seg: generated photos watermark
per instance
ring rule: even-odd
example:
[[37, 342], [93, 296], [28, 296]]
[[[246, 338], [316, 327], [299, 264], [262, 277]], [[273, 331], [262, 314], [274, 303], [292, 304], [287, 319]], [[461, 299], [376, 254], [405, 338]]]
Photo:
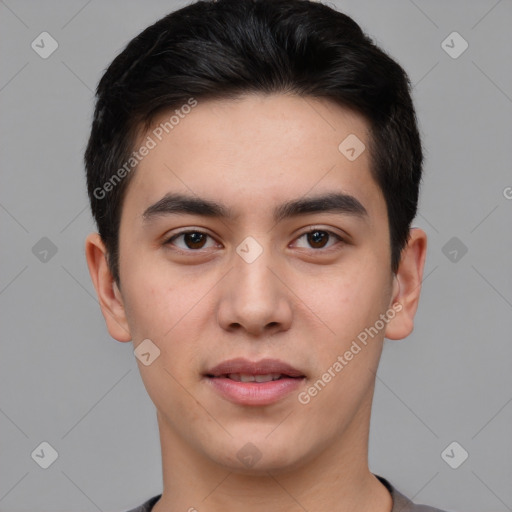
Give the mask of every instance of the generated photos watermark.
[[93, 192], [94, 197], [99, 200], [103, 199], [135, 168], [163, 139], [166, 135], [170, 133], [198, 104], [197, 100], [193, 98], [189, 98], [189, 100], [178, 109], [175, 109], [173, 114], [166, 120], [160, 123], [157, 127], [152, 130], [151, 134], [147, 136], [145, 140], [138, 149], [132, 152], [124, 164], [104, 183], [102, 187], [97, 187]]
[[368, 343], [370, 337], [372, 339], [380, 333], [386, 326], [403, 308], [402, 303], [396, 302], [384, 313], [380, 314], [379, 319], [371, 326], [366, 328], [357, 335], [357, 339], [353, 340], [349, 349], [345, 351], [343, 355], [338, 355], [337, 359], [333, 363], [321, 376], [314, 384], [298, 394], [298, 400], [301, 404], [305, 405], [309, 404], [312, 398], [318, 395], [332, 379], [344, 369], [355, 356], [361, 352]]

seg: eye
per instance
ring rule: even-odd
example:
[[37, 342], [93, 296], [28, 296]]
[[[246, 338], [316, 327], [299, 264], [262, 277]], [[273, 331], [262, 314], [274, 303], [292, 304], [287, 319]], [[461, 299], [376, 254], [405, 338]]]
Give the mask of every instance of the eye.
[[[206, 233], [200, 231], [194, 230], [189, 230], [174, 235], [167, 240], [163, 245], [175, 245], [180, 249], [186, 251], [192, 251], [207, 248], [206, 242], [208, 238], [213, 239], [211, 236]], [[184, 245], [178, 245], [173, 242], [181, 238]], [[214, 242], [213, 246], [216, 244]]]
[[[197, 230], [189, 230], [175, 234], [165, 241], [163, 245], [173, 245], [178, 249], [185, 252], [196, 252], [211, 247], [215, 247], [215, 240], [207, 233]], [[343, 238], [339, 235], [331, 231], [314, 228], [309, 228], [311, 229], [299, 236], [296, 240], [305, 239], [307, 246], [302, 245], [303, 248], [312, 248], [316, 250], [330, 248], [338, 242], [344, 242]], [[207, 246], [209, 238], [212, 242]], [[181, 240], [181, 243], [176, 243], [177, 240]], [[301, 247], [300, 243], [297, 247]]]
[[328, 245], [327, 244], [334, 239], [334, 242], [342, 242], [344, 241], [342, 237], [331, 231], [313, 228], [307, 232], [298, 237], [297, 240], [305, 238], [310, 247], [314, 249], [323, 249], [328, 248], [336, 244], [334, 243]]

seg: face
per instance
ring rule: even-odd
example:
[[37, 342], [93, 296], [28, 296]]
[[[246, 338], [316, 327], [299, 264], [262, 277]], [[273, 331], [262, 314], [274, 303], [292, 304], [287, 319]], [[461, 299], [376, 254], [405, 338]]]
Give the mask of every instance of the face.
[[[351, 134], [368, 147], [368, 126], [363, 118], [326, 100], [280, 95], [253, 95], [225, 101], [200, 101], [169, 133], [147, 132], [141, 142], [149, 136], [157, 143], [140, 163], [124, 199], [119, 238], [120, 291], [117, 295], [134, 347], [148, 338], [161, 354], [147, 366], [138, 361], [143, 382], [158, 411], [159, 421], [173, 441], [214, 464], [239, 471], [261, 471], [290, 469], [349, 440], [364, 437], [383, 337], [390, 320], [396, 285], [391, 269], [388, 221], [384, 197], [370, 174], [370, 153], [355, 145], [355, 152], [340, 144]], [[155, 127], [170, 117], [168, 112], [155, 121]], [[282, 376], [270, 382], [239, 382], [255, 378], [263, 381]], [[261, 459], [252, 467], [245, 455]], [[195, 201], [177, 201], [177, 194]]]

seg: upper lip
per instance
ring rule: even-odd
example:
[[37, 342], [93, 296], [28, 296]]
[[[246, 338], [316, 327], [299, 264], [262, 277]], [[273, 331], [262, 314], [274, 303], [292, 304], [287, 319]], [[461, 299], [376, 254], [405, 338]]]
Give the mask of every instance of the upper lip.
[[303, 377], [304, 375], [301, 371], [282, 361], [275, 359], [262, 359], [258, 361], [253, 361], [243, 358], [236, 358], [224, 361], [207, 371], [204, 375], [216, 377], [229, 374], [262, 375], [277, 373], [293, 377]]

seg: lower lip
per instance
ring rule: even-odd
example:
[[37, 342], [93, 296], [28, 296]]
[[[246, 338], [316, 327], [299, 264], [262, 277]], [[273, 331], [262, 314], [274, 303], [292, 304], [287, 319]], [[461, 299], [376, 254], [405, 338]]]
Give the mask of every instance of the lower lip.
[[226, 377], [207, 377], [208, 382], [212, 385], [213, 389], [226, 399], [234, 403], [242, 405], [268, 405], [276, 402], [297, 389], [302, 385], [304, 378], [284, 378], [273, 381], [260, 383], [254, 382], [243, 382], [235, 381]]

